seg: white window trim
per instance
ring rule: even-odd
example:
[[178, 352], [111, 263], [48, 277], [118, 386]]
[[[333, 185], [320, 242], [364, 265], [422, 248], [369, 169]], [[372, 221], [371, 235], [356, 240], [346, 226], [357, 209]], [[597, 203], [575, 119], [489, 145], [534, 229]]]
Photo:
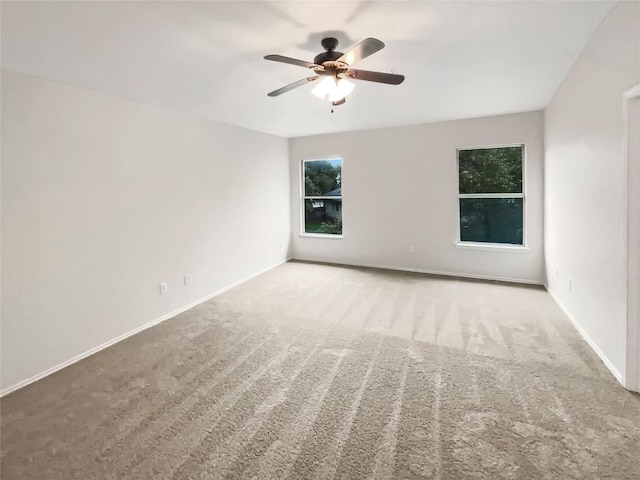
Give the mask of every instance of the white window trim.
[[[455, 164], [456, 168], [456, 190], [457, 194], [456, 205], [456, 217], [457, 221], [456, 228], [456, 239], [453, 244], [459, 249], [493, 251], [525, 252], [530, 250], [527, 239], [528, 234], [527, 221], [527, 180], [527, 147], [525, 143], [514, 143], [512, 144], [504, 144], [461, 147], [456, 149], [456, 160]], [[501, 148], [507, 147], [522, 147], [522, 193], [498, 194], [460, 194], [459, 182], [460, 180], [459, 155], [459, 151]], [[523, 198], [523, 244], [519, 244], [476, 242], [462, 241], [460, 229], [460, 198]]]
[[530, 248], [522, 245], [501, 243], [477, 242], [464, 242], [458, 241], [453, 244], [458, 248], [464, 250], [491, 251], [499, 251], [503, 252], [506, 251], [516, 253], [523, 253], [531, 250]]
[[343, 185], [344, 175], [344, 158], [339, 155], [334, 155], [318, 158], [303, 159], [300, 164], [299, 187], [300, 206], [299, 211], [300, 218], [299, 222], [300, 226], [299, 231], [299, 236], [303, 237], [327, 239], [340, 239], [344, 238], [344, 209], [342, 205], [341, 209], [343, 222], [342, 227], [342, 234], [309, 233], [305, 232], [305, 200], [312, 199], [318, 199], [322, 200], [327, 199], [334, 200], [338, 199], [343, 200], [343, 195], [337, 196], [304, 196], [305, 176], [305, 171], [304, 167], [307, 162], [339, 160], [341, 161], [341, 186]]
[[[500, 194], [489, 193], [491, 194], [458, 194], [458, 198], [524, 198], [524, 193]], [[313, 197], [316, 198], [318, 197]]]

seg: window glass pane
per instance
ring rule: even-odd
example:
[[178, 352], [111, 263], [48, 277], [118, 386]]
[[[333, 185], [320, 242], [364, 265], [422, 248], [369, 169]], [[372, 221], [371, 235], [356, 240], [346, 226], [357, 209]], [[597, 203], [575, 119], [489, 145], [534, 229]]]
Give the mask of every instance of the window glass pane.
[[342, 235], [342, 199], [305, 199], [305, 206], [304, 216], [305, 224], [305, 233], [332, 234]]
[[523, 245], [523, 198], [460, 198], [460, 240], [470, 242], [482, 242], [516, 244]]
[[341, 196], [341, 171], [342, 161], [339, 159], [328, 160], [308, 161], [304, 162], [304, 196], [308, 197], [313, 196]]
[[459, 150], [459, 193], [463, 194], [484, 193], [522, 193], [522, 145], [513, 147], [505, 147], [469, 150]]

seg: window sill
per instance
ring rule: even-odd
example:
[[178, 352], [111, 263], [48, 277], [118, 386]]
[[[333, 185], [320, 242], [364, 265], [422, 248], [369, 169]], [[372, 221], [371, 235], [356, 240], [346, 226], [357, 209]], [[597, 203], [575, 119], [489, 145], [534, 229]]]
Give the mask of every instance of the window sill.
[[340, 239], [344, 238], [344, 235], [326, 234], [320, 234], [304, 233], [300, 233], [299, 236], [302, 237], [316, 238], [335, 239]]
[[530, 248], [525, 246], [520, 245], [504, 244], [489, 243], [473, 242], [455, 242], [456, 248], [466, 250], [491, 251], [503, 252], [524, 253], [530, 251]]

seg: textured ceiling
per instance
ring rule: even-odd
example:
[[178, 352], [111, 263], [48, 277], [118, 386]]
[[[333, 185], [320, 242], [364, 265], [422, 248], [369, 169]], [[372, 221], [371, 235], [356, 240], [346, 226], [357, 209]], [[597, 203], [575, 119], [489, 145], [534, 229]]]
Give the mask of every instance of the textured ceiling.
[[[617, 2], [576, 1], [444, 2], [413, 1], [307, 2], [233, 1], [229, 2], [1, 2], [1, 59], [3, 68], [249, 128], [287, 137], [474, 117], [538, 109], [544, 107], [592, 33]], [[386, 43], [386, 48], [357, 64], [358, 68], [404, 74], [407, 80], [398, 86], [359, 82], [346, 104], [330, 112], [330, 105], [311, 95], [309, 84], [273, 99], [266, 93], [309, 75], [304, 68], [262, 60], [265, 54], [279, 54], [310, 61], [321, 51], [320, 40], [329, 35], [338, 37], [343, 52], [366, 37], [376, 37]]]

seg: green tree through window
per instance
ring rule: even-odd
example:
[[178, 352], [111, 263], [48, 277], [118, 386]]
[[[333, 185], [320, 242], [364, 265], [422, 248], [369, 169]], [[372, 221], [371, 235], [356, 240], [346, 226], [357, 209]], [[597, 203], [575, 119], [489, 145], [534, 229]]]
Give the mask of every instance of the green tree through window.
[[342, 235], [342, 159], [329, 159], [327, 160], [303, 160], [303, 208], [304, 226], [303, 233]]
[[470, 242], [499, 243], [522, 245], [524, 232], [523, 154], [524, 145], [516, 146], [458, 150], [459, 186], [460, 242]]

